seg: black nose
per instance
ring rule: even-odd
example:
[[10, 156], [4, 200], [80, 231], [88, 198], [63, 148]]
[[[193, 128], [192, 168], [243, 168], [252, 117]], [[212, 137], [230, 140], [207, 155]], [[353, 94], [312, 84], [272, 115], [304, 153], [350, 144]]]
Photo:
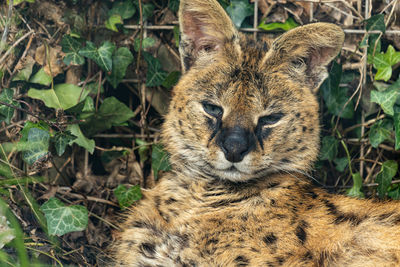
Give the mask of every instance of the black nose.
[[240, 127], [235, 127], [228, 129], [223, 129], [218, 139], [218, 143], [224, 153], [226, 159], [231, 162], [239, 162], [243, 160], [244, 156], [250, 152], [254, 145], [254, 139], [251, 133]]

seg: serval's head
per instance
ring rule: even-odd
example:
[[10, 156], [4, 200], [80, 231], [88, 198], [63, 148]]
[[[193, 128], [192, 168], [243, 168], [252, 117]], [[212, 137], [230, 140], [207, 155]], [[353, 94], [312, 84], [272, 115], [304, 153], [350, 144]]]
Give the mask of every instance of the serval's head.
[[244, 181], [261, 177], [273, 172], [307, 172], [318, 155], [319, 146], [319, 131], [318, 104], [315, 93], [327, 75], [326, 66], [340, 51], [344, 38], [344, 32], [336, 25], [325, 23], [317, 23], [298, 27], [282, 35], [270, 44], [263, 40], [255, 41], [250, 37], [239, 33], [225, 12], [216, 0], [181, 0], [179, 14], [181, 36], [180, 51], [184, 75], [174, 89], [171, 104], [163, 129], [163, 139], [168, 151], [171, 155], [171, 163], [179, 170], [188, 170], [194, 177], [199, 176], [236, 181]]

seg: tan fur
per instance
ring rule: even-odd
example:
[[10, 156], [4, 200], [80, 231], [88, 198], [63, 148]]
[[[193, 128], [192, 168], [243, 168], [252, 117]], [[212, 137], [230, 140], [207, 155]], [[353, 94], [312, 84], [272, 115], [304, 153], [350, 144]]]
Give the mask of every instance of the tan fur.
[[[332, 24], [318, 23], [297, 28], [284, 34], [269, 45], [263, 41], [256, 42], [238, 33], [223, 10], [215, 0], [181, 0], [180, 13], [182, 66], [185, 73], [175, 88], [169, 111], [163, 129], [163, 141], [169, 154], [173, 170], [162, 179], [155, 188], [144, 192], [144, 197], [128, 214], [118, 241], [113, 248], [116, 266], [388, 266], [400, 266], [400, 204], [396, 202], [384, 203], [332, 195], [312, 186], [306, 176], [318, 154], [319, 146], [318, 104], [314, 93], [327, 75], [325, 66], [338, 54], [345, 36], [340, 28]], [[237, 148], [227, 143], [228, 138], [240, 147], [242, 140], [248, 140], [246, 152], [236, 154]], [[220, 117], [211, 111], [209, 105], [224, 110]]]

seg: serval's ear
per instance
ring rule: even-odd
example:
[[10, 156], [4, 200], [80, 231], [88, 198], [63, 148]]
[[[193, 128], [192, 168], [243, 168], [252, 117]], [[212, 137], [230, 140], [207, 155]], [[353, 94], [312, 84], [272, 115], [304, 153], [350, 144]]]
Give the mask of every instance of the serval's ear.
[[279, 68], [282, 67], [289, 71], [292, 77], [305, 77], [310, 84], [313, 92], [316, 92], [321, 84], [328, 76], [326, 66], [337, 56], [340, 51], [344, 41], [344, 32], [340, 27], [329, 23], [315, 23], [296, 28], [278, 37], [273, 43], [271, 48], [266, 56], [265, 61], [268, 65]]
[[179, 17], [181, 38], [180, 43], [180, 49], [182, 68], [184, 72], [188, 70], [195, 64], [202, 66], [205, 64], [210, 64], [213, 60], [215, 54], [219, 52], [227, 42], [234, 42], [238, 37], [237, 31], [232, 22], [226, 13], [216, 0], [180, 0]]

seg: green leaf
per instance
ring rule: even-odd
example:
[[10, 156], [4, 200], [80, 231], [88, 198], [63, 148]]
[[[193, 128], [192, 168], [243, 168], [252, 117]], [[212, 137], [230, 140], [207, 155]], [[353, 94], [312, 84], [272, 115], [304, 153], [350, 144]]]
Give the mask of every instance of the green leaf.
[[77, 137], [77, 138], [71, 141], [70, 141], [69, 145], [71, 145], [74, 143], [86, 149], [92, 154], [93, 154], [95, 146], [95, 141], [91, 139], [86, 138], [83, 134], [79, 126], [80, 125], [74, 124], [70, 125], [68, 125], [67, 130], [71, 132], [71, 134]]
[[265, 20], [262, 21], [258, 26], [258, 28], [268, 31], [279, 29], [281, 29], [285, 31], [287, 31], [294, 28], [298, 26], [298, 25], [294, 20], [294, 19], [290, 17], [284, 22], [286, 23], [271, 23], [265, 24]]
[[56, 150], [58, 156], [61, 156], [65, 151], [66, 146], [71, 143], [71, 141], [75, 140], [77, 137], [73, 135], [68, 131], [63, 131], [65, 132], [57, 132], [54, 137], [53, 140]]
[[181, 76], [181, 73], [178, 71], [174, 71], [170, 73], [169, 73], [167, 77], [165, 79], [162, 84], [162, 86], [168, 89], [172, 88], [175, 84], [176, 85], [179, 80]]
[[107, 164], [111, 162], [112, 160], [116, 159], [121, 158], [129, 154], [129, 151], [127, 150], [113, 150], [111, 151], [104, 151], [101, 155], [101, 160], [103, 164]]
[[343, 172], [345, 168], [346, 168], [348, 164], [348, 160], [347, 157], [343, 157], [341, 158], [334, 158], [333, 160], [336, 166], [336, 170], [340, 171], [338, 172]]
[[380, 144], [386, 140], [390, 140], [391, 133], [393, 129], [393, 125], [391, 121], [386, 119], [385, 119], [377, 121], [373, 124], [369, 132], [369, 138], [371, 145], [375, 148], [379, 146], [379, 144]]
[[70, 35], [64, 35], [62, 40], [61, 42], [62, 50], [65, 54], [63, 61], [66, 65], [80, 65], [84, 64], [85, 60], [83, 56], [79, 55], [79, 51], [82, 47], [82, 44], [78, 40], [74, 38]]
[[375, 181], [378, 183], [378, 189], [377, 187], [378, 193], [380, 198], [383, 198], [386, 194], [391, 183], [392, 179], [395, 175], [397, 171], [398, 167], [398, 165], [396, 161], [392, 160], [388, 160], [383, 163], [380, 171], [377, 176]]
[[376, 54], [374, 58], [373, 59], [373, 65], [376, 70], [377, 68], [377, 72], [375, 76], [375, 80], [382, 80], [387, 81], [391, 78], [392, 74], [392, 66], [400, 62], [400, 52], [396, 52], [393, 46], [389, 45], [387, 49], [386, 53], [382, 53]]
[[[145, 48], [152, 47], [155, 43], [155, 39], [150, 37], [147, 37], [142, 40], [142, 50], [147, 49]], [[140, 38], [135, 38], [134, 45], [134, 49], [137, 53], [139, 51], [140, 47]]]
[[42, 100], [48, 108], [62, 109], [66, 110], [76, 105], [81, 101], [85, 99], [89, 92], [89, 90], [82, 90], [82, 88], [77, 86], [73, 84], [58, 84], [54, 86], [54, 89], [40, 90], [34, 88], [28, 89], [28, 96], [32, 98]]
[[114, 191], [114, 195], [115, 195], [119, 203], [121, 209], [124, 209], [130, 206], [135, 202], [141, 199], [142, 195], [141, 190], [139, 185], [133, 186], [128, 189], [123, 185], [119, 185]]
[[88, 41], [86, 43], [86, 47], [82, 48], [79, 52], [79, 54], [83, 56], [93, 60], [100, 68], [109, 73], [112, 69], [112, 55], [115, 49], [115, 45], [109, 41], [105, 41], [98, 49], [92, 42]]
[[136, 139], [135, 141], [137, 145], [139, 145], [138, 151], [140, 160], [141, 163], [145, 162], [148, 158], [149, 154], [149, 149], [150, 147], [148, 143], [140, 139]]
[[174, 38], [175, 42], [175, 45], [178, 49], [179, 47], [180, 37], [180, 33], [179, 26], [174, 26], [173, 31]]
[[32, 83], [39, 84], [43, 85], [48, 86], [52, 83], [52, 79], [53, 80], [51, 76], [47, 74], [44, 70], [44, 68], [41, 68], [36, 74], [31, 77], [30, 82]]
[[179, 0], [170, 0], [168, 6], [169, 9], [173, 12], [177, 12], [179, 8]]
[[[14, 231], [15, 230], [11, 228], [6, 216], [7, 207], [2, 205], [0, 205], [0, 248], [1, 250], [4, 246], [5, 245], [12, 241], [16, 236]], [[1, 259], [0, 261], [1, 263]]]
[[247, 1], [239, 0], [231, 0], [229, 5], [226, 9], [226, 11], [231, 18], [233, 22], [237, 28], [241, 28], [240, 27], [245, 19], [247, 17], [252, 15], [254, 11], [254, 7]]
[[70, 232], [79, 231], [86, 229], [88, 222], [88, 212], [86, 207], [78, 205], [65, 206], [65, 204], [56, 198], [51, 198], [40, 207], [41, 210], [45, 215], [50, 236], [51, 235], [55, 235], [60, 236]]
[[117, 49], [113, 56], [112, 61], [112, 70], [111, 74], [106, 76], [108, 80], [115, 89], [125, 76], [127, 67], [133, 62], [133, 56], [129, 49], [125, 47], [120, 47], [122, 48]]
[[390, 188], [388, 192], [387, 193], [390, 198], [395, 200], [399, 200], [400, 198], [400, 187], [397, 183], [397, 185], [392, 185], [390, 186], [395, 188]]
[[109, 97], [104, 100], [97, 113], [88, 119], [86, 123], [82, 125], [82, 130], [90, 136], [96, 133], [109, 129], [113, 126], [118, 126], [122, 124], [134, 116], [134, 113], [123, 103], [118, 100], [114, 97]]
[[162, 85], [163, 82], [167, 76], [166, 72], [162, 70], [162, 68], [161, 64], [158, 59], [155, 58], [150, 54], [146, 52], [144, 53], [143, 54], [144, 58], [147, 63], [148, 67], [147, 70], [146, 85], [150, 87], [154, 86], [158, 86]]
[[332, 136], [325, 136], [324, 138], [323, 136], [320, 154], [320, 159], [323, 160], [332, 160], [337, 157], [339, 141], [334, 137]]
[[394, 114], [393, 121], [394, 119], [395, 136], [395, 150], [399, 150], [400, 148], [400, 109], [399, 112], [395, 112]]
[[[331, 70], [328, 77], [321, 86], [321, 92], [329, 112], [334, 115], [349, 119], [353, 117], [354, 113], [354, 107], [353, 100], [349, 101], [349, 97], [347, 95], [348, 88], [339, 86], [341, 81], [342, 75], [342, 66], [333, 61]], [[344, 108], [344, 106], [347, 102], [347, 104]]]
[[169, 171], [171, 168], [168, 158], [168, 155], [163, 148], [164, 147], [160, 144], [153, 144], [152, 147], [152, 169], [154, 173], [154, 177], [156, 181], [158, 178], [158, 172], [161, 171]]
[[380, 31], [383, 33], [385, 33], [386, 28], [384, 20], [384, 14], [376, 14], [378, 15], [371, 16], [369, 19], [365, 20], [366, 24], [366, 30], [369, 31], [373, 31], [375, 30]]
[[110, 17], [114, 15], [116, 15], [120, 16], [120, 18], [124, 19], [128, 19], [132, 17], [135, 13], [136, 12], [135, 7], [133, 3], [134, 2], [129, 0], [125, 0], [123, 1], [118, 1], [114, 2], [114, 3], [111, 10], [108, 12], [108, 16]]
[[364, 198], [364, 195], [362, 191], [361, 192], [362, 186], [362, 178], [360, 175], [360, 173], [354, 173], [352, 176], [353, 182], [353, 186], [347, 191], [347, 195], [352, 196], [350, 197]]
[[33, 65], [34, 67], [35, 61], [31, 58], [27, 58], [27, 60], [25, 61], [23, 69], [22, 69], [18, 72], [16, 76], [13, 77], [12, 81], [28, 81], [32, 73]]
[[21, 137], [20, 141], [25, 142], [28, 140], [28, 134], [31, 128], [36, 128], [49, 132], [50, 128], [49, 125], [42, 121], [41, 121], [38, 123], [34, 123], [30, 121], [27, 121], [24, 126], [24, 128], [20, 131]]
[[[7, 103], [16, 107], [20, 107], [20, 103], [14, 100], [13, 101], [13, 96], [14, 92], [12, 89], [4, 88], [3, 88], [0, 94], [0, 101]], [[10, 124], [11, 120], [14, 115], [14, 108], [3, 105], [0, 104], [0, 122], [4, 120], [6, 124]]]
[[149, 18], [153, 16], [154, 6], [153, 4], [149, 3], [144, 3], [146, 4], [142, 4], [143, 21], [145, 21]]
[[393, 115], [394, 113], [393, 107], [396, 102], [397, 99], [400, 94], [400, 90], [392, 89], [390, 89], [385, 91], [381, 92], [374, 90], [371, 91], [371, 100], [369, 101], [373, 102], [378, 103], [386, 114]]
[[112, 15], [105, 21], [105, 27], [110, 30], [117, 32], [118, 32], [118, 29], [116, 25], [117, 24], [123, 25], [123, 21], [120, 15], [116, 14]]
[[50, 136], [49, 132], [38, 128], [31, 128], [28, 133], [27, 142], [23, 148], [23, 152], [22, 157], [25, 162], [30, 165], [34, 164], [35, 162], [48, 155], [48, 151]]
[[[381, 51], [381, 40], [379, 34], [371, 34], [369, 37], [367, 33], [366, 37], [368, 41], [368, 46], [367, 53], [368, 59], [367, 57], [368, 64], [373, 64], [374, 55], [379, 54]], [[374, 54], [374, 49], [375, 49], [375, 53]], [[376, 43], [376, 47], [375, 47], [375, 43]]]

